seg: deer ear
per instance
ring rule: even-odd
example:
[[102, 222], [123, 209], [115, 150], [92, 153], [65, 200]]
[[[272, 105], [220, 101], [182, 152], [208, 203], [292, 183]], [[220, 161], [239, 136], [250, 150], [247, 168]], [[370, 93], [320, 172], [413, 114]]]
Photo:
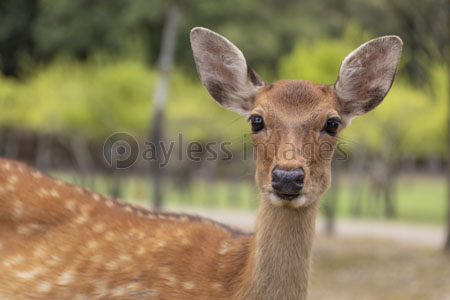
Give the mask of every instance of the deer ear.
[[253, 105], [254, 97], [263, 83], [260, 78], [247, 63], [241, 51], [229, 41], [220, 35], [205, 28], [197, 27], [192, 29], [190, 37], [194, 58], [198, 72], [203, 84], [211, 95], [220, 105], [245, 115], [249, 113]]
[[341, 107], [341, 115], [347, 125], [353, 117], [366, 113], [370, 111], [380, 104], [388, 92], [393, 82], [401, 55], [402, 49], [402, 40], [396, 36], [386, 36], [374, 39], [360, 46], [346, 57], [343, 62], [340, 69], [338, 78], [334, 85], [336, 94], [339, 100]]

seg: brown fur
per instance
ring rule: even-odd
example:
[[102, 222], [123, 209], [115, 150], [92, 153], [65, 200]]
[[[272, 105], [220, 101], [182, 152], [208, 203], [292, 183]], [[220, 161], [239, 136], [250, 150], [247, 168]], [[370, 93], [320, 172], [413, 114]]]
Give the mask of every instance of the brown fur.
[[0, 268], [0, 299], [116, 299], [230, 299], [234, 290], [246, 259], [252, 236], [203, 218], [183, 215], [157, 213], [127, 204], [54, 179], [28, 168], [21, 163], [0, 159]]

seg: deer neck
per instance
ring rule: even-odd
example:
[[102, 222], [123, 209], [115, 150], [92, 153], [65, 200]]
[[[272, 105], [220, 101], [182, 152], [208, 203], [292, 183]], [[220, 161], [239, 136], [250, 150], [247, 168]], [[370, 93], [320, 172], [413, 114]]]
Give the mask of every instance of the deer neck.
[[261, 197], [256, 223], [255, 233], [247, 267], [247, 285], [244, 289], [244, 299], [275, 299], [279, 300], [288, 299], [306, 299], [307, 295], [310, 260], [313, 243], [317, 205], [317, 201], [307, 207], [302, 207], [297, 209], [280, 207], [275, 207], [265, 198]]

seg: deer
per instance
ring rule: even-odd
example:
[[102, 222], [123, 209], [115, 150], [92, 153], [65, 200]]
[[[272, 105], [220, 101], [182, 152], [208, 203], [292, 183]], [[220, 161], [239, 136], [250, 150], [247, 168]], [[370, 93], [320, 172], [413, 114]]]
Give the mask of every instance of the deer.
[[307, 299], [312, 250], [315, 232], [315, 221], [320, 197], [330, 186], [331, 160], [340, 132], [349, 125], [352, 118], [369, 112], [380, 104], [390, 89], [396, 74], [402, 50], [402, 40], [396, 36], [383, 36], [362, 44], [343, 60], [335, 83], [327, 85], [303, 80], [283, 80], [267, 84], [248, 64], [241, 51], [224, 37], [206, 28], [197, 27], [191, 30], [190, 39], [194, 58], [200, 78], [207, 91], [218, 104], [245, 116], [248, 120], [256, 158], [255, 182], [259, 190], [259, 200], [254, 231], [250, 233], [198, 216], [154, 211], [120, 201], [50, 177], [19, 162], [0, 159], [0, 299], [233, 299], [278, 300]]

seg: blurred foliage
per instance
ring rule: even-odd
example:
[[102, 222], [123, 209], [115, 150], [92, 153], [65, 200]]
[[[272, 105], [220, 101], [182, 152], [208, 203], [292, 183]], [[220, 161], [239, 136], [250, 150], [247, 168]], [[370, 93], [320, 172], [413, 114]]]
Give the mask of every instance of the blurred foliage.
[[[102, 140], [113, 132], [127, 132], [141, 139], [146, 137], [148, 127], [151, 122], [151, 98], [156, 77], [153, 70], [145, 66], [141, 60], [135, 57], [116, 60], [103, 54], [97, 54], [87, 62], [81, 62], [65, 57], [57, 59], [52, 63], [37, 69], [32, 75], [21, 81], [12, 78], [0, 77], [0, 126], [34, 129], [45, 132], [78, 134], [93, 139]], [[167, 133], [171, 139], [175, 139], [181, 130], [187, 139], [203, 142], [232, 136], [242, 131], [242, 126], [246, 123], [245, 119], [223, 109], [212, 100], [197, 78], [188, 76], [179, 70], [174, 71], [172, 77], [172, 83], [167, 110]], [[237, 148], [241, 145], [241, 140], [237, 139]]]
[[2, 108], [0, 112], [0, 122], [5, 126], [12, 126], [22, 128], [37, 129], [41, 131], [56, 133], [78, 133], [90, 138], [96, 138], [103, 137], [112, 131], [128, 131], [136, 133], [143, 130], [142, 124], [147, 122], [150, 109], [150, 104], [149, 100], [150, 90], [149, 84], [153, 82], [154, 74], [138, 62], [130, 60], [124, 60], [114, 64], [81, 63], [68, 59], [60, 58], [50, 65], [40, 68], [22, 83], [6, 77], [0, 78], [0, 104]]
[[[241, 147], [244, 139], [236, 134], [249, 131], [244, 118], [222, 109], [211, 99], [197, 78], [189, 45], [189, 30], [195, 26], [206, 26], [226, 36], [242, 49], [249, 61], [266, 81], [281, 78], [304, 79], [330, 84], [335, 81], [341, 61], [352, 49], [371, 38], [382, 34], [398, 34], [403, 38], [405, 47], [398, 78], [387, 98], [378, 109], [361, 118], [357, 118], [342, 138], [351, 144], [362, 143], [375, 152], [395, 141], [396, 149], [419, 156], [444, 155], [446, 119], [448, 108], [448, 64], [444, 62], [443, 54], [447, 46], [448, 32], [445, 21], [448, 2], [443, 0], [410, 1], [370, 0], [313, 0], [305, 1], [283, 0], [246, 1], [234, 0], [215, 2], [204, 0], [191, 1], [179, 0], [184, 13], [178, 37], [177, 66], [173, 74], [167, 110], [166, 130], [170, 138], [176, 139], [180, 130], [190, 140], [204, 141], [231, 138], [235, 149]], [[77, 134], [99, 140], [103, 139], [112, 132], [125, 131], [142, 138], [146, 137], [151, 119], [151, 100], [156, 74], [154, 65], [160, 46], [162, 28], [168, 3], [161, 0], [97, 0], [61, 1], [39, 0], [2, 0], [0, 4], [0, 68], [6, 76], [0, 77], [0, 126], [26, 128], [55, 133]]]
[[[194, 1], [178, 0], [182, 7], [183, 18], [179, 34], [179, 47], [177, 53], [177, 63], [193, 73], [192, 54], [188, 46], [190, 28], [197, 26], [205, 26], [223, 34], [236, 43], [249, 58], [249, 63], [263, 72], [267, 80], [274, 80], [279, 58], [290, 52], [298, 40], [308, 42], [326, 37], [340, 38], [350, 23], [355, 22], [365, 30], [369, 30], [374, 35], [398, 34], [405, 41], [405, 53], [408, 58], [406, 67], [407, 73], [416, 83], [424, 83], [428, 77], [428, 67], [436, 56], [442, 56], [447, 45], [448, 29], [446, 25], [446, 15], [449, 9], [447, 0], [339, 0], [309, 0], [305, 1], [287, 0], [236, 0], [220, 1], [198, 0]], [[31, 71], [36, 63], [48, 62], [62, 54], [84, 60], [100, 50], [119, 57], [130, 39], [139, 39], [145, 47], [147, 63], [153, 64], [158, 54], [165, 14], [169, 2], [161, 0], [80, 0], [76, 1], [64, 0], [55, 1], [45, 0], [1, 0], [0, 5], [0, 68], [5, 74], [18, 76]]]

